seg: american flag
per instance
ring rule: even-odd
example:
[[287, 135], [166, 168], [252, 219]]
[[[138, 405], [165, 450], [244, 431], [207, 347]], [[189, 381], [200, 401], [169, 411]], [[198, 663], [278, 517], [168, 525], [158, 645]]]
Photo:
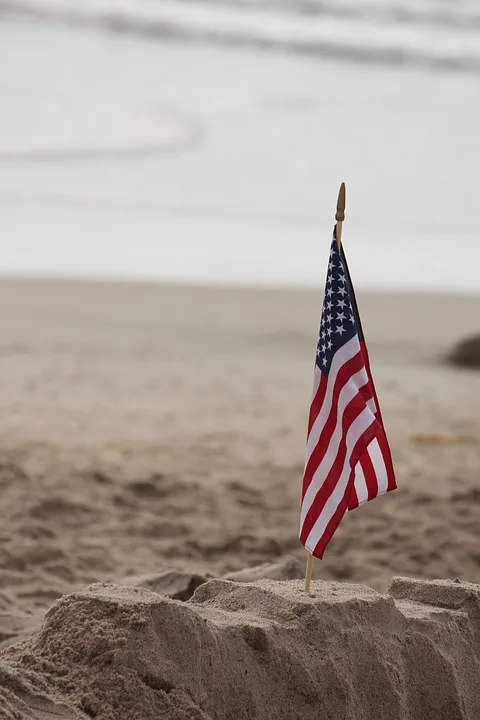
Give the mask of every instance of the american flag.
[[370, 369], [369, 361], [352, 284], [343, 248], [338, 249], [335, 226], [330, 254], [314, 373], [314, 385], [308, 425], [307, 447], [302, 496], [300, 538], [306, 549], [316, 557], [321, 558], [345, 512], [396, 488], [393, 464]]

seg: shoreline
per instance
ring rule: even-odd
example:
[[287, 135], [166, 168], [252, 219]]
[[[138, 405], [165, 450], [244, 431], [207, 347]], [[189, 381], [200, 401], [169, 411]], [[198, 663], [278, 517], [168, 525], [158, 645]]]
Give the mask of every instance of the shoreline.
[[[270, 283], [256, 280], [249, 281], [243, 280], [222, 282], [216, 279], [178, 279], [126, 276], [102, 276], [61, 273], [15, 272], [8, 272], [0, 270], [0, 284], [14, 282], [26, 283], [79, 284], [126, 286], [147, 286], [155, 288], [177, 288], [182, 289], [223, 291], [228, 290], [244, 292], [285, 292], [295, 294], [322, 292], [325, 278], [320, 275], [318, 285], [313, 283], [285, 282]], [[381, 285], [367, 286], [362, 285], [358, 290], [357, 294], [370, 297], [387, 296], [399, 299], [406, 296], [430, 299], [456, 298], [460, 300], [475, 300], [480, 299], [480, 290], [465, 289], [464, 293], [454, 288], [435, 289], [427, 287], [423, 289], [407, 286], [390, 288]]]
[[[232, 323], [240, 331], [245, 330], [245, 320], [237, 310], [236, 303], [246, 304], [244, 315], [248, 317], [248, 310], [254, 315], [256, 306], [261, 310], [260, 329], [267, 329], [270, 321], [274, 330], [294, 330], [315, 342], [323, 297], [324, 279], [322, 275], [317, 287], [311, 286], [251, 283], [220, 283], [198, 280], [194, 282], [125, 278], [107, 278], [41, 275], [14, 275], [0, 273], [0, 298], [15, 311], [24, 313], [28, 306], [30, 292], [34, 303], [41, 299], [43, 313], [55, 312], [55, 304], [66, 305], [73, 313], [78, 312], [79, 303], [83, 303], [93, 321], [94, 310], [98, 309], [105, 321], [110, 306], [115, 315], [116, 303], [125, 304], [132, 303], [131, 312], [138, 315], [138, 321], [156, 322], [155, 307], [161, 324], [168, 316], [162, 303], [180, 303], [178, 310], [180, 327], [188, 323], [189, 313], [198, 313], [197, 321], [202, 319], [196, 308], [196, 295], [205, 304], [209, 312], [216, 311], [216, 321], [219, 328]], [[389, 342], [432, 343], [445, 346], [479, 330], [480, 294], [465, 292], [401, 290], [365, 289], [355, 287], [361, 318], [366, 327], [367, 340]], [[273, 300], [279, 306], [277, 312], [270, 307]], [[399, 320], [392, 328], [391, 314]], [[226, 301], [228, 307], [224, 309], [218, 305]], [[97, 300], [104, 304], [100, 307], [95, 306]], [[235, 313], [228, 316], [228, 308]], [[456, 323], [450, 322], [453, 315]]]

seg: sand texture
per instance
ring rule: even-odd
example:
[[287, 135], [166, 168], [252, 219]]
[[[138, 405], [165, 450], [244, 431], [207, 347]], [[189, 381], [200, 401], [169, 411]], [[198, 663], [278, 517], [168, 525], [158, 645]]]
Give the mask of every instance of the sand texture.
[[66, 720], [90, 717], [99, 720], [234, 720], [315, 719], [376, 720], [476, 720], [480, 715], [480, 586], [441, 581], [431, 583], [394, 580], [391, 594], [380, 594], [365, 586], [316, 581], [309, 596], [304, 593], [301, 581], [264, 580], [246, 585], [217, 579], [200, 586], [191, 600], [183, 604], [143, 589], [99, 583], [55, 601], [38, 633], [30, 639], [4, 650], [0, 657], [1, 693], [5, 720], [39, 717]]
[[[0, 282], [0, 374], [3, 380], [0, 404], [0, 591], [0, 611], [8, 607], [28, 612], [47, 608], [56, 597], [94, 582], [175, 570], [218, 576], [293, 555], [303, 566], [305, 556], [298, 542], [299, 500], [304, 458], [306, 419], [311, 390], [312, 364], [321, 298], [317, 292], [219, 289], [96, 283], [4, 280]], [[384, 590], [394, 574], [480, 581], [480, 374], [443, 366], [439, 359], [458, 338], [474, 332], [480, 316], [479, 298], [360, 295], [359, 301], [383, 414], [394, 456], [399, 490], [346, 516], [315, 574], [316, 578], [359, 581]]]
[[[317, 718], [320, 706], [323, 718], [451, 720], [480, 717], [478, 588], [465, 582], [480, 583], [480, 374], [443, 365], [441, 359], [457, 340], [478, 330], [480, 299], [467, 297], [360, 295], [360, 307], [400, 490], [346, 516], [321, 562], [314, 563], [314, 579], [364, 583], [375, 589], [317, 582], [313, 598], [300, 593], [305, 554], [298, 541], [299, 501], [320, 296], [308, 291], [246, 290], [3, 279], [0, 283], [0, 373], [3, 380], [0, 408], [0, 579], [1, 719], [97, 717], [101, 720], [147, 720], [151, 718]], [[451, 579], [451, 583], [394, 582], [389, 595], [383, 595], [393, 575]]]

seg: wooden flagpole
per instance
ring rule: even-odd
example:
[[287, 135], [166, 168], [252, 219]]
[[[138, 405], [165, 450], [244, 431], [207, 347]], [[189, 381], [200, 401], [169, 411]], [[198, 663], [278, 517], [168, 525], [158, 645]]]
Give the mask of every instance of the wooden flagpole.
[[[339, 250], [341, 249], [342, 229], [345, 217], [346, 197], [346, 189], [345, 184], [343, 181], [339, 190], [335, 217], [336, 223], [336, 231], [337, 243]], [[307, 550], [307, 558], [305, 578], [305, 592], [309, 594], [311, 583], [312, 573], [313, 555]]]
[[307, 562], [306, 566], [305, 585], [305, 592], [308, 593], [310, 592], [311, 579], [312, 575], [312, 569], [313, 557], [311, 553], [307, 551]]

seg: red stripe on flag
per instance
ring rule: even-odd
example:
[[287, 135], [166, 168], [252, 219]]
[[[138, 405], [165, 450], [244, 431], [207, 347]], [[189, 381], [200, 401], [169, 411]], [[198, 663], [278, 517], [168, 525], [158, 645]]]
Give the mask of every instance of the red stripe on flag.
[[311, 403], [309, 417], [308, 421], [308, 425], [307, 440], [310, 433], [311, 429], [314, 423], [317, 418], [323, 403], [325, 396], [327, 388], [327, 379], [325, 375], [320, 372], [321, 377], [319, 385], [316, 393]]
[[370, 456], [367, 448], [360, 458], [360, 463], [363, 471], [368, 492], [368, 500], [374, 499], [378, 493], [378, 483], [374, 467]]
[[383, 458], [387, 475], [387, 492], [391, 491], [397, 488], [392, 458], [390, 449], [386, 435], [385, 430], [378, 436], [378, 440], [380, 448]]
[[[364, 359], [365, 368], [372, 388], [378, 419], [383, 428], [384, 428], [383, 420], [374, 382], [370, 366], [369, 356], [367, 347], [363, 339], [360, 343], [360, 348], [362, 355]], [[390, 452], [388, 448], [388, 442], [385, 435], [383, 438], [384, 444], [388, 450], [388, 454], [390, 455]], [[393, 465], [390, 457], [390, 464], [393, 471]], [[379, 440], [380, 443], [380, 437]]]
[[355, 484], [353, 482], [351, 492], [349, 498], [348, 509], [350, 510], [359, 506], [359, 502], [357, 493], [355, 488]]

